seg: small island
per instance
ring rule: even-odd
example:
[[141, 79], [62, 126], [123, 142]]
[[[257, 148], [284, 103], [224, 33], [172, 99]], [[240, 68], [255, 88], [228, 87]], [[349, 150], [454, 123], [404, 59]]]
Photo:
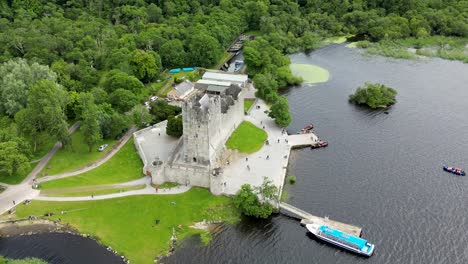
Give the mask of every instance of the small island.
[[358, 105], [366, 105], [372, 109], [381, 108], [385, 108], [396, 103], [396, 98], [397, 91], [393, 89], [382, 84], [375, 84], [366, 82], [364, 87], [358, 87], [355, 93], [349, 96], [349, 102], [354, 103]]

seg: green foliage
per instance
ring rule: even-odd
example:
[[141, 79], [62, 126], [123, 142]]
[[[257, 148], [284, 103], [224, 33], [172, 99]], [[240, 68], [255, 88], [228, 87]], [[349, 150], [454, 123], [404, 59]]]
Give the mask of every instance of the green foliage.
[[162, 63], [165, 66], [163, 67], [172, 68], [182, 67], [186, 66], [187, 55], [184, 49], [184, 45], [182, 41], [178, 39], [173, 39], [175, 40], [170, 40], [166, 42], [161, 46], [160, 51]]
[[56, 83], [46, 80], [41, 80], [35, 83], [29, 92], [28, 101], [28, 107], [20, 111], [15, 115], [15, 119], [18, 126], [19, 131], [31, 137], [34, 143], [34, 151], [36, 150], [37, 144], [37, 136], [39, 132], [46, 131], [49, 136], [58, 140], [65, 144], [67, 143], [69, 138], [68, 133], [68, 125], [66, 121], [65, 110], [68, 100], [68, 94], [62, 89], [58, 87]]
[[173, 116], [169, 116], [168, 121], [166, 128], [166, 131], [167, 135], [171, 136], [178, 137], [182, 136], [183, 132], [183, 127], [182, 116], [180, 115], [175, 117]]
[[94, 146], [102, 139], [102, 135], [100, 126], [98, 118], [98, 112], [99, 114], [98, 108], [94, 103], [94, 99], [91, 94], [87, 99], [83, 99], [81, 103], [83, 107], [83, 111], [81, 116], [82, 120], [81, 125], [81, 130], [83, 134], [84, 138], [84, 142], [88, 145], [90, 153], [92, 151]]
[[16, 59], [14, 60], [10, 60], [0, 65], [0, 114], [3, 114], [13, 116], [19, 111], [27, 106], [28, 92], [35, 83], [40, 80], [49, 80], [55, 83], [56, 79], [56, 74], [51, 71], [48, 66], [40, 65], [36, 63], [29, 64], [26, 59]]
[[242, 185], [240, 190], [236, 194], [233, 198], [234, 204], [239, 211], [243, 214], [247, 216], [251, 216], [257, 218], [267, 218], [271, 215], [273, 211], [272, 202], [278, 202], [278, 188], [272, 183], [273, 182], [265, 177], [261, 186], [252, 188], [249, 184]]
[[133, 72], [137, 78], [144, 82], [148, 82], [152, 80], [157, 76], [158, 76], [161, 69], [161, 59], [157, 53], [153, 51], [146, 52], [142, 50], [135, 50], [132, 55], [129, 63], [133, 70]]
[[130, 109], [138, 103], [138, 99], [136, 95], [132, 92], [131, 91], [119, 88], [110, 94], [109, 99], [109, 101], [115, 109], [122, 113], [129, 111]]
[[156, 101], [150, 104], [151, 108], [150, 113], [153, 117], [153, 119], [154, 123], [158, 123], [169, 118], [169, 116], [175, 116], [179, 115], [182, 111], [180, 107], [169, 105], [166, 101], [162, 100], [156, 100]]
[[269, 114], [268, 112], [269, 117], [273, 118], [277, 124], [281, 127], [286, 127], [291, 123], [292, 119], [289, 110], [289, 106], [286, 98], [284, 97], [279, 97], [278, 99], [273, 105], [270, 109]]
[[21, 175], [28, 171], [30, 168], [29, 160], [27, 156], [23, 154], [19, 147], [18, 143], [11, 141], [7, 142], [0, 142], [0, 169], [10, 176], [17, 174]]
[[243, 121], [227, 140], [226, 145], [228, 149], [236, 149], [240, 152], [245, 153], [254, 153], [260, 150], [264, 144], [264, 143], [268, 136], [266, 132], [256, 126], [252, 123], [247, 121]]
[[[137, 78], [119, 70], [110, 70], [106, 75], [103, 82], [102, 81], [102, 85], [108, 93], [110, 93], [119, 89], [122, 89], [130, 91], [134, 93], [138, 93], [144, 89], [144, 85]], [[144, 67], [142, 71], [143, 76], [146, 76]]]
[[349, 101], [356, 104], [361, 105], [363, 104], [368, 106], [371, 108], [384, 108], [390, 106], [396, 102], [395, 97], [397, 93], [394, 89], [384, 86], [386, 85], [379, 84], [365, 83], [364, 87], [358, 87], [355, 94], [349, 96]]
[[188, 50], [189, 48], [188, 56], [192, 65], [199, 67], [209, 67], [216, 64], [219, 58], [223, 53], [223, 52], [217, 39], [211, 36], [207, 32], [199, 31], [190, 36], [188, 42]]
[[288, 177], [288, 182], [291, 184], [295, 184], [296, 180], [296, 176], [291, 175], [289, 176]]
[[137, 105], [132, 109], [131, 114], [133, 119], [133, 123], [139, 127], [141, 128], [146, 126], [146, 124], [150, 124], [151, 123], [153, 118], [151, 114], [149, 112], [148, 108], [142, 105]]

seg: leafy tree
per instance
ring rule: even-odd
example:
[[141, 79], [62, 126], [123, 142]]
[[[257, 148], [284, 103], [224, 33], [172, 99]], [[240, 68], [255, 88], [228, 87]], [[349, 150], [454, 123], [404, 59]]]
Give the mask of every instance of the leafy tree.
[[143, 127], [146, 124], [148, 124], [152, 122], [153, 118], [151, 114], [149, 112], [148, 108], [142, 105], [137, 105], [132, 109], [131, 114], [133, 119], [133, 123], [139, 127]]
[[54, 82], [56, 79], [56, 74], [51, 71], [48, 66], [40, 65], [37, 63], [30, 64], [24, 59], [17, 59], [11, 60], [0, 65], [0, 113], [13, 116], [20, 110], [27, 106], [28, 92], [35, 83], [40, 80], [49, 80]]
[[110, 93], [119, 89], [122, 89], [130, 91], [134, 93], [140, 93], [144, 89], [144, 85], [137, 78], [119, 70], [110, 70], [106, 75], [103, 80], [102, 85], [107, 92]]
[[166, 128], [166, 131], [167, 135], [177, 137], [179, 137], [183, 135], [183, 127], [182, 116], [178, 115], [180, 116], [173, 117], [175, 116], [169, 116], [168, 121]]
[[181, 108], [176, 106], [169, 105], [166, 101], [162, 100], [157, 100], [149, 105], [151, 106], [150, 112], [153, 117], [153, 119], [154, 123], [158, 123], [167, 119], [171, 116], [176, 116], [180, 114], [181, 112]]
[[244, 215], [251, 216], [258, 218], [268, 218], [272, 214], [273, 210], [272, 203], [277, 203], [279, 198], [278, 197], [278, 188], [265, 176], [262, 185], [258, 187], [253, 188], [248, 184], [242, 185], [240, 190], [236, 194], [233, 199], [234, 204]]
[[100, 141], [102, 137], [100, 126], [98, 118], [98, 107], [95, 105], [93, 96], [90, 94], [85, 94], [88, 96], [82, 96], [80, 103], [82, 107], [81, 118], [82, 119], [81, 126], [81, 130], [83, 134], [84, 142], [89, 146], [89, 152], [91, 152], [96, 143]]
[[160, 56], [156, 53], [152, 51], [146, 52], [142, 50], [135, 50], [132, 54], [130, 61], [130, 66], [132, 67], [134, 75], [139, 79], [144, 82], [148, 82], [155, 78], [159, 73], [161, 69], [161, 60]]
[[129, 111], [130, 109], [138, 103], [138, 99], [136, 95], [130, 91], [120, 88], [111, 93], [109, 97], [109, 101], [112, 105], [116, 109], [121, 113]]
[[39, 80], [31, 89], [28, 98], [28, 107], [22, 110], [15, 115], [16, 122], [20, 131], [32, 137], [34, 144], [34, 152], [36, 151], [37, 145], [37, 136], [39, 132], [46, 131], [48, 135], [62, 142], [64, 145], [68, 143], [69, 139], [68, 130], [68, 125], [66, 121], [65, 109], [68, 101], [68, 97], [67, 93], [57, 86], [57, 84], [51, 81], [43, 80]]
[[358, 87], [355, 94], [349, 96], [349, 101], [356, 104], [361, 105], [366, 105], [372, 108], [383, 108], [387, 107], [396, 103], [396, 98], [397, 91], [393, 89], [382, 84], [374, 84], [365, 82], [364, 87]]
[[6, 142], [0, 142], [0, 169], [6, 172], [10, 176], [18, 174], [22, 175], [26, 173], [30, 168], [29, 160], [27, 156], [23, 154], [18, 143], [13, 141]]
[[219, 43], [217, 39], [211, 36], [205, 32], [195, 32], [188, 40], [188, 55], [189, 61], [191, 65], [202, 67], [209, 67], [216, 64], [222, 53], [222, 50]]
[[274, 118], [276, 123], [280, 126], [283, 127], [287, 127], [291, 122], [291, 118], [289, 110], [289, 106], [286, 98], [284, 97], [279, 97], [277, 101], [271, 108], [268, 114], [271, 118]]
[[170, 40], [166, 42], [161, 46], [160, 51], [162, 63], [163, 66], [168, 68], [181, 67], [186, 66], [186, 61], [187, 55], [184, 49], [183, 41], [176, 39], [172, 40]]

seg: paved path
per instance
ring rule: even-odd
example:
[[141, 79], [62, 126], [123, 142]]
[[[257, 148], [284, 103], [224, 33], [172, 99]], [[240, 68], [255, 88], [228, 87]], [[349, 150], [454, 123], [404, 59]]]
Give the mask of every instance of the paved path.
[[135, 190], [118, 193], [102, 195], [97, 195], [93, 197], [89, 196], [75, 197], [50, 197], [40, 196], [34, 197], [34, 200], [51, 201], [84, 201], [103, 200], [129, 196], [142, 195], [161, 195], [178, 194], [186, 192], [191, 189], [191, 186], [180, 186], [172, 188], [164, 189], [159, 189], [157, 193], [155, 189], [148, 184], [147, 184], [146, 188], [139, 190]]
[[58, 179], [69, 177], [84, 173], [96, 168], [100, 166], [106, 162], [114, 156], [128, 141], [132, 136], [136, 129], [137, 128], [133, 127], [120, 139], [120, 141], [118, 144], [114, 146], [112, 150], [105, 154], [105, 156], [104, 156], [94, 163], [77, 170], [70, 172], [60, 173], [62, 174], [52, 175], [48, 176], [37, 179], [37, 182], [40, 183]]
[[[57, 142], [54, 146], [40, 161], [27, 177], [23, 180], [21, 184], [17, 185], [10, 185], [5, 191], [0, 194], [0, 215], [6, 212], [15, 206], [13, 201], [17, 204], [27, 199], [31, 199], [38, 195], [40, 191], [32, 189], [33, 180], [36, 176], [45, 166], [61, 146], [61, 143]], [[68, 133], [71, 134], [75, 132], [80, 126], [78, 121], [69, 128]]]

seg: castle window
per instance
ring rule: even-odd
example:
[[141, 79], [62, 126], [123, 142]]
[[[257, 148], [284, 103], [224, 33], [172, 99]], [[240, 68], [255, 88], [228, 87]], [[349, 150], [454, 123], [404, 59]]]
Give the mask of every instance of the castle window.
[[194, 156], [193, 158], [193, 162], [197, 162], [197, 160]]

